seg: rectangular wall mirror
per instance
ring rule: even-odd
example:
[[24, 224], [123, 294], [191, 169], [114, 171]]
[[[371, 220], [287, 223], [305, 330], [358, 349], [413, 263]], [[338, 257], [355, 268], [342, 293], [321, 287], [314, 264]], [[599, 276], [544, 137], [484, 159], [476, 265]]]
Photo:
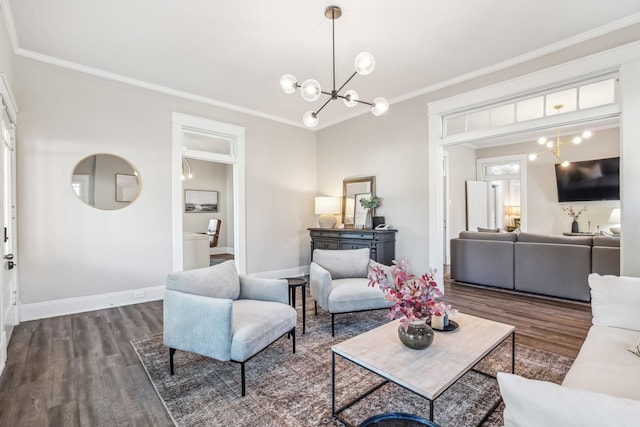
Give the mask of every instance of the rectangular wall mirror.
[[376, 194], [375, 189], [375, 176], [347, 179], [343, 180], [342, 215], [342, 222], [346, 228], [353, 228], [355, 215], [357, 204], [356, 195], [361, 194], [371, 194], [372, 197]]

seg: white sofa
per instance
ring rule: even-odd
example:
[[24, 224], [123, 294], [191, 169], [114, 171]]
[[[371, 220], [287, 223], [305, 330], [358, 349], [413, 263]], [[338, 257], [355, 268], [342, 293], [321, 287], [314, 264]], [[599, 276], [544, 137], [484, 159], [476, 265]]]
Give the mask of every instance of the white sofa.
[[497, 374], [500, 391], [505, 403], [504, 420], [505, 427], [555, 426], [640, 426], [640, 357], [628, 350], [640, 342], [640, 278], [609, 276], [590, 274], [588, 279], [591, 292], [593, 323], [577, 357], [561, 385], [543, 381], [531, 380], [515, 375], [503, 373]]

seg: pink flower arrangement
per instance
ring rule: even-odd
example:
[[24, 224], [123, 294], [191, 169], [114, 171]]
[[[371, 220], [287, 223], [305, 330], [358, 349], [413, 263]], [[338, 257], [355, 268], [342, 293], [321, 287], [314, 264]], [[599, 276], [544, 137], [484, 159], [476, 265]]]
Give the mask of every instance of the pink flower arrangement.
[[573, 218], [573, 221], [577, 221], [580, 215], [588, 209], [586, 205], [583, 208], [576, 212], [571, 205], [568, 207], [561, 207], [562, 211], [567, 212], [568, 215]]
[[390, 271], [393, 277], [389, 278], [381, 266], [375, 266], [370, 269], [369, 278], [369, 286], [378, 285], [382, 290], [387, 300], [394, 303], [388, 316], [392, 320], [400, 318], [404, 329], [407, 330], [410, 323], [417, 319], [424, 319], [428, 321], [432, 315], [441, 316], [451, 316], [458, 312], [445, 303], [435, 301], [436, 297], [440, 298], [444, 296], [438, 288], [433, 273], [427, 273], [417, 278], [409, 272], [409, 264], [405, 261], [398, 262], [394, 261]]

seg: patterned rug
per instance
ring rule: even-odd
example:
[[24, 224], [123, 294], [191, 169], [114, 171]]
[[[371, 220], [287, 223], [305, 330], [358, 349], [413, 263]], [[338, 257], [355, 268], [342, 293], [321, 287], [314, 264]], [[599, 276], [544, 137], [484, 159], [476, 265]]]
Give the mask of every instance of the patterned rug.
[[[281, 338], [246, 364], [247, 393], [245, 397], [240, 396], [240, 365], [232, 362], [221, 362], [189, 353], [178, 351], [175, 357], [176, 376], [169, 376], [168, 349], [163, 346], [161, 334], [131, 341], [153, 385], [175, 424], [179, 426], [342, 426], [331, 416], [331, 346], [387, 322], [386, 310], [336, 315], [336, 336], [331, 338], [330, 315], [320, 310], [317, 316], [313, 313], [313, 300], [307, 300], [306, 334], [301, 334], [301, 310], [298, 303], [298, 327], [295, 355], [291, 351], [291, 340]], [[470, 372], [465, 375], [435, 401], [434, 420], [442, 426], [476, 426], [499, 399], [499, 392], [496, 380], [475, 372]], [[352, 424], [356, 425], [371, 416], [384, 412], [397, 411], [421, 415], [428, 419], [429, 402], [401, 388], [389, 383], [343, 413], [343, 417]], [[516, 373], [523, 376], [560, 383], [571, 365], [572, 359], [522, 345], [516, 344]], [[341, 405], [381, 382], [380, 377], [336, 356], [336, 405]], [[511, 362], [511, 343], [506, 341], [476, 366], [477, 370], [493, 375], [498, 371], [510, 372]], [[501, 403], [483, 426], [501, 426], [503, 407]]]

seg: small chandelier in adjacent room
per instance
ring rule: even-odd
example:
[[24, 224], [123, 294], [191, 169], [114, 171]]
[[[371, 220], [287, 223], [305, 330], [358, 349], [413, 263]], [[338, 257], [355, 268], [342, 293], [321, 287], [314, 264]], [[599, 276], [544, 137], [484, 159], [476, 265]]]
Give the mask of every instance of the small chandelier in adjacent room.
[[[189, 160], [183, 157], [182, 160], [182, 172], [181, 179], [184, 180], [188, 178], [188, 179], [192, 179], [193, 175], [191, 167]], [[187, 167], [187, 172], [185, 175], [185, 163]]]
[[372, 102], [363, 101], [359, 99], [359, 94], [354, 90], [347, 90], [342, 94], [339, 93], [356, 74], [367, 75], [371, 73], [375, 66], [375, 59], [369, 52], [363, 52], [357, 55], [354, 62], [355, 71], [340, 87], [336, 89], [335, 68], [335, 20], [339, 18], [342, 14], [341, 8], [337, 6], [329, 6], [325, 11], [325, 17], [332, 20], [332, 29], [333, 75], [333, 89], [329, 92], [322, 90], [319, 82], [313, 79], [308, 79], [299, 84], [295, 76], [288, 74], [284, 75], [280, 80], [280, 84], [284, 92], [288, 94], [294, 93], [300, 87], [302, 98], [310, 102], [316, 101], [323, 94], [331, 96], [318, 110], [306, 112], [303, 117], [303, 122], [305, 126], [312, 128], [318, 124], [318, 115], [323, 108], [332, 100], [342, 99], [344, 103], [347, 107], [355, 107], [358, 103], [369, 105], [373, 114], [379, 116], [385, 113], [389, 108], [389, 103], [385, 98], [379, 97], [375, 98]]
[[[560, 151], [561, 147], [569, 143], [577, 144], [581, 143], [583, 139], [589, 138], [592, 134], [590, 131], [584, 131], [581, 136], [577, 136], [570, 140], [566, 141], [560, 141], [560, 128], [557, 128], [556, 141], [548, 140], [544, 137], [538, 138], [538, 143], [547, 147], [547, 149], [539, 153], [529, 155], [529, 160], [535, 160], [544, 153], [549, 152], [555, 155], [560, 160], [562, 168], [569, 166], [570, 162], [562, 158]], [[560, 115], [560, 110], [565, 106], [561, 104], [558, 104], [553, 107]]]

